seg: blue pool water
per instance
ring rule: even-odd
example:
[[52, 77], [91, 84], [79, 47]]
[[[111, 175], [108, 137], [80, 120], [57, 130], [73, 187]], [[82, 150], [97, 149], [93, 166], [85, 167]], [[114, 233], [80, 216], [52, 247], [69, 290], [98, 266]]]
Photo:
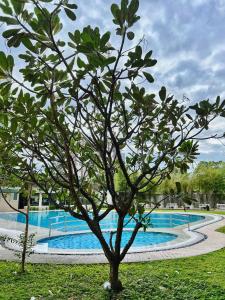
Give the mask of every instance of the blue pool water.
[[[67, 232], [76, 231], [89, 230], [88, 225], [83, 221], [76, 219], [69, 214], [63, 211], [45, 211], [43, 212], [30, 212], [30, 218], [29, 223], [32, 225], [47, 228], [52, 228], [52, 230], [58, 230]], [[155, 228], [172, 228], [194, 222], [203, 220], [205, 218], [203, 216], [171, 213], [151, 213], [151, 223], [150, 227]], [[101, 222], [101, 229], [111, 229], [116, 227], [117, 221], [117, 217], [116, 213], [112, 212], [105, 218]], [[0, 213], [0, 218], [2, 218], [11, 221], [15, 221], [25, 223], [25, 218], [23, 214], [17, 213]], [[135, 224], [132, 220], [125, 228], [133, 228]], [[124, 223], [130, 218], [127, 216]]]
[[[83, 249], [87, 250], [94, 249], [101, 249], [101, 246], [97, 238], [91, 233], [84, 233], [82, 234], [70, 234], [61, 236], [57, 236], [40, 240], [38, 242], [39, 244], [48, 243], [48, 248], [67, 249], [75, 249], [73, 250]], [[135, 247], [150, 246], [171, 241], [177, 238], [177, 235], [168, 233], [154, 232], [146, 232], [140, 231], [137, 235], [132, 246]], [[122, 240], [121, 247], [124, 247], [128, 241], [131, 235], [132, 231], [124, 231], [122, 236]], [[109, 243], [110, 233], [106, 231], [103, 235], [108, 244]]]

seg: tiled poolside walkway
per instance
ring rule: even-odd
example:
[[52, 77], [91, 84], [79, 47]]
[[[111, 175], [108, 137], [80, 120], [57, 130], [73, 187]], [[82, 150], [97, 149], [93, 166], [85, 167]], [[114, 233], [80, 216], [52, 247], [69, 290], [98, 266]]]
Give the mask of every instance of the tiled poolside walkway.
[[[157, 260], [179, 258], [199, 255], [218, 250], [225, 247], [225, 234], [214, 231], [220, 227], [225, 226], [225, 219], [224, 219], [216, 223], [205, 226], [197, 230], [198, 232], [203, 234], [207, 236], [207, 239], [197, 244], [184, 248], [174, 249], [155, 252], [149, 252], [128, 254], [124, 260], [126, 262], [148, 261]], [[71, 264], [84, 264], [99, 263], [103, 263], [107, 262], [103, 254], [93, 255], [66, 255], [44, 254], [33, 254], [28, 260], [29, 262], [36, 263]], [[15, 256], [13, 251], [4, 248], [0, 245], [0, 260], [18, 260]]]

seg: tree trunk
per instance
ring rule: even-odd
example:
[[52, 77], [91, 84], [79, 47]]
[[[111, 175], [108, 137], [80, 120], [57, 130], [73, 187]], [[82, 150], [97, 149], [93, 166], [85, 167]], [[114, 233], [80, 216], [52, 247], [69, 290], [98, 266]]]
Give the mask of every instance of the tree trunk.
[[116, 262], [110, 262], [110, 280], [111, 288], [113, 292], [118, 292], [122, 291], [123, 287], [121, 281], [119, 279], [119, 267], [120, 263]]
[[28, 232], [29, 226], [29, 218], [27, 213], [26, 215], [26, 219], [25, 230], [24, 234], [23, 247], [21, 261], [21, 272], [24, 273], [25, 271], [26, 254], [27, 250], [28, 233], [30, 232]]
[[26, 256], [27, 250], [27, 246], [29, 231], [29, 215], [30, 205], [30, 201], [32, 190], [32, 186], [30, 186], [27, 199], [27, 209], [25, 219], [26, 217], [25, 227], [24, 238], [23, 242], [23, 246], [21, 260], [21, 273], [24, 273], [25, 271]]

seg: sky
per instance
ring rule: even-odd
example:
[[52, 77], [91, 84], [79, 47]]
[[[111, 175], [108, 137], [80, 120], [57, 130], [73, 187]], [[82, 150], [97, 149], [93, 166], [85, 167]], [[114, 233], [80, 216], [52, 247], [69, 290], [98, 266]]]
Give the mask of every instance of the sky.
[[[225, 0], [140, 0], [140, 5], [138, 14], [142, 18], [136, 24], [133, 29], [135, 33], [135, 43], [144, 36], [146, 49], [153, 50], [153, 57], [157, 59], [158, 63], [154, 68], [153, 74], [155, 79], [155, 85], [159, 90], [162, 85], [166, 86], [168, 91], [178, 99], [182, 100], [185, 96], [188, 106], [197, 101], [205, 99], [215, 100], [219, 94], [223, 100], [225, 97]], [[85, 26], [89, 24], [100, 27], [102, 31], [113, 30], [114, 26], [110, 10], [111, 3], [120, 3], [120, 1], [102, 0], [83, 0], [76, 2], [79, 8], [77, 12], [78, 15], [77, 22], [80, 26]], [[225, 140], [212, 139], [204, 142], [200, 142], [200, 155], [198, 160], [225, 160]], [[225, 131], [225, 120], [221, 118], [213, 123], [209, 135], [216, 133], [220, 134]]]
[[[170, 94], [181, 100], [185, 98], [186, 104], [190, 105], [197, 101], [205, 99], [214, 100], [219, 94], [223, 100], [225, 97], [225, 0], [140, 0], [140, 5], [138, 14], [141, 18], [134, 27], [135, 37], [134, 44], [144, 37], [146, 50], [153, 50], [153, 55], [158, 61], [152, 73], [155, 79], [154, 87], [158, 89], [164, 85]], [[106, 31], [113, 31], [115, 26], [112, 22], [112, 16], [110, 10], [111, 3], [120, 3], [120, 1], [102, 0], [70, 0], [71, 3], [75, 2], [78, 6], [77, 15], [77, 21], [72, 24], [63, 19], [64, 28], [70, 31], [89, 25], [99, 27], [102, 34]], [[198, 160], [225, 160], [225, 139], [222, 140], [212, 139], [200, 143], [200, 155]], [[220, 134], [225, 131], [225, 120], [221, 118], [215, 121], [212, 125], [209, 135], [216, 133]], [[5, 46], [0, 42], [0, 48]]]

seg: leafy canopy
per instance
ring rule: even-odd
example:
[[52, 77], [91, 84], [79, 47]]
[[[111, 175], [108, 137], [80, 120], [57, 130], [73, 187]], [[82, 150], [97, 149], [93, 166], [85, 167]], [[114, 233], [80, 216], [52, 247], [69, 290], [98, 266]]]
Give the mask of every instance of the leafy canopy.
[[[20, 175], [24, 173], [43, 190], [49, 195], [50, 199], [79, 219], [86, 220], [90, 228], [99, 239], [109, 261], [120, 262], [128, 251], [139, 229], [149, 223], [144, 214], [144, 202], [141, 206], [135, 202], [137, 193], [154, 189], [177, 168], [185, 173], [198, 154], [198, 137], [209, 128], [210, 123], [218, 116], [224, 117], [225, 101], [218, 97], [214, 103], [206, 99], [189, 107], [180, 102], [163, 87], [157, 92], [151, 92], [153, 80], [152, 69], [157, 62], [153, 57], [152, 51], [145, 51], [142, 40], [136, 42], [134, 46], [128, 42], [135, 39], [134, 25], [141, 18], [137, 15], [139, 0], [122, 0], [120, 5], [114, 4], [111, 7], [119, 47], [112, 44], [111, 32], [103, 32], [98, 28], [88, 26], [82, 29], [76, 28], [76, 13], [77, 5], [67, 0], [46, 0], [32, 1], [2, 0], [0, 5], [1, 13], [0, 19], [7, 27], [3, 34], [9, 48], [17, 48], [18, 56], [0, 52], [0, 147], [1, 163], [5, 171]], [[114, 208], [118, 215], [118, 226], [114, 245], [105, 241], [99, 223]], [[129, 213], [136, 224], [130, 239], [122, 251], [120, 247], [125, 215]], [[62, 17], [66, 17], [72, 30], [68, 33], [63, 27]], [[121, 190], [116, 181], [118, 174], [123, 181]], [[92, 214], [83, 206], [84, 200], [89, 204]], [[100, 210], [105, 206], [105, 211]]]

